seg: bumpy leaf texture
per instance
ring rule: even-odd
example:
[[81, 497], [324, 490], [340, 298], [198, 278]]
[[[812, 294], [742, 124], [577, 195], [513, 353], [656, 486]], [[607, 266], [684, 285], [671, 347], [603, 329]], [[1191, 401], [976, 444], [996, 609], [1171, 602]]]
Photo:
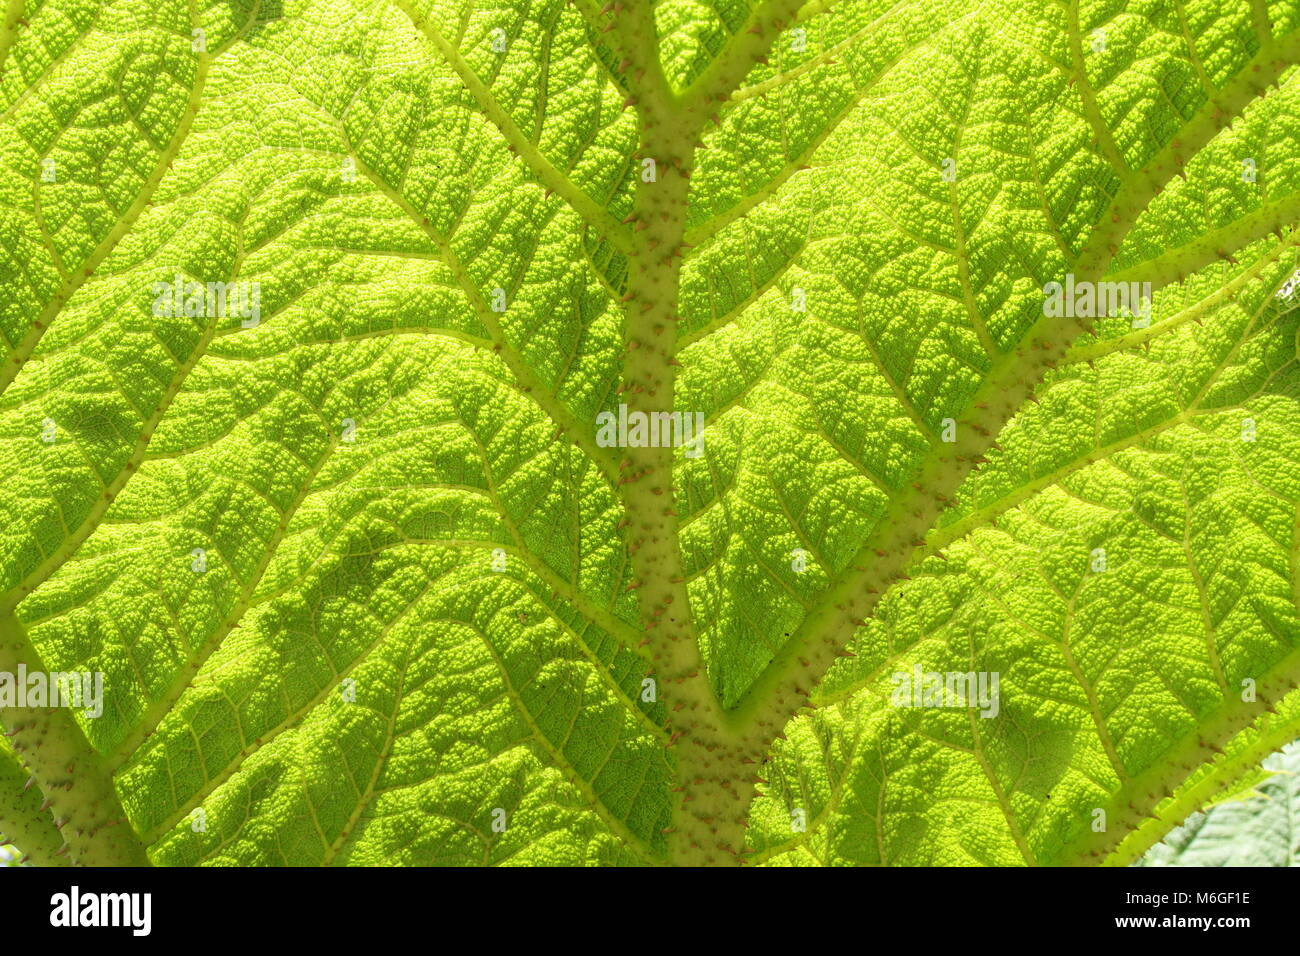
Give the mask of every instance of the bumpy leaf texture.
[[[15, 742], [0, 745], [0, 829], [40, 862], [118, 862], [136, 852], [161, 865], [687, 863], [706, 836], [690, 809], [700, 735], [682, 716], [714, 708], [750, 756], [722, 768], [746, 826], [728, 856], [776, 864], [1127, 864], [1300, 730], [1300, 601], [1300, 292], [1300, 8], [1288, 0], [786, 0], [632, 0], [601, 11], [591, 0], [7, 0], [0, 42], [0, 666], [103, 673], [103, 715], [68, 709], [40, 745], [24, 743], [25, 710], [0, 710]], [[597, 419], [656, 392], [664, 408], [702, 417], [703, 445], [662, 450], [669, 480], [601, 437]], [[1151, 315], [1048, 316], [1043, 287], [1066, 278], [1151, 283]], [[919, 672], [998, 675], [997, 705], [898, 706], [899, 678]], [[87, 838], [64, 855], [56, 818], [78, 812], [83, 790], [121, 803], [117, 857]], [[168, 289], [231, 283], [228, 307], [184, 309]], [[686, 199], [665, 227], [645, 212], [676, 187]], [[49, 745], [78, 769], [65, 799]], [[661, 385], [638, 363], [660, 359], [673, 378]]]

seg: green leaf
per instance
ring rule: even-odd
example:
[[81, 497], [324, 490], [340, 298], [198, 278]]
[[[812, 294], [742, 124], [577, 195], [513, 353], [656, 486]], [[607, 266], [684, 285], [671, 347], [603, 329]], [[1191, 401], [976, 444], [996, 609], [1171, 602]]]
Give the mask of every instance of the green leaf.
[[[1282, 0], [1026, 5], [1006, 0], [764, 0], [754, 3], [399, 0], [226, 0], [202, 4], [10, 0], [0, 35], [0, 215], [7, 253], [0, 275], [0, 509], [0, 669], [103, 674], [103, 708], [6, 706], [0, 820], [23, 818], [32, 855], [81, 864], [601, 864], [1126, 862], [1247, 771], [1255, 750], [1298, 727], [1283, 699], [1300, 683], [1300, 406], [1293, 275], [1300, 269], [1300, 13]], [[1000, 677], [998, 706], [893, 707], [894, 676], [914, 668]], [[1151, 319], [1052, 313], [1044, 287], [1069, 280], [1150, 283]], [[607, 421], [669, 413], [704, 422], [702, 443], [610, 441]]]
[[1297, 773], [1300, 769], [1300, 749], [1291, 744], [1266, 761], [1252, 791], [1227, 802], [1220, 802], [1196, 814], [1143, 857], [1142, 866], [1293, 866], [1300, 857], [1294, 823]]
[[[12, 863], [0, 862], [0, 865], [17, 865], [18, 860], [28, 856], [40, 866], [54, 866], [67, 865], [63, 839], [43, 801], [42, 790], [31, 785], [31, 774], [4, 740], [0, 739], [0, 785], [5, 795], [4, 803], [0, 805], [0, 843], [16, 843], [21, 845], [22, 851], [16, 854]], [[4, 849], [0, 846], [0, 859], [4, 854]]]

